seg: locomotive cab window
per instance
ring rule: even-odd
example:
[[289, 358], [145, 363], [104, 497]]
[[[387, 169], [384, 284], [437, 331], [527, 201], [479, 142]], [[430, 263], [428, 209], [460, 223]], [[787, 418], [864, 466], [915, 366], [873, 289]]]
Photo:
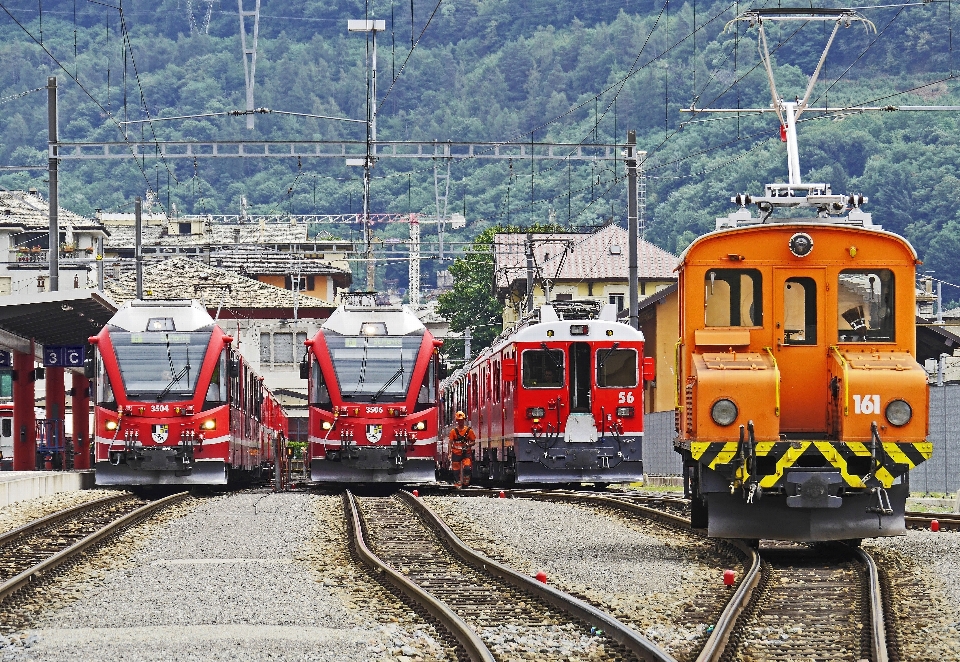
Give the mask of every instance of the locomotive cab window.
[[310, 394], [310, 404], [329, 411], [332, 410], [332, 405], [328, 387], [325, 381], [323, 373], [320, 367], [319, 361], [314, 360], [311, 365]]
[[754, 327], [763, 325], [762, 314], [762, 278], [760, 272], [754, 269], [711, 269], [705, 273], [705, 325], [709, 327]]
[[794, 277], [786, 280], [784, 284], [783, 301], [784, 314], [783, 327], [783, 343], [787, 345], [815, 345], [817, 341], [817, 297], [816, 282], [810, 277]]
[[558, 388], [563, 386], [564, 362], [564, 353], [560, 350], [525, 350], [522, 355], [522, 383], [525, 388]]
[[838, 341], [845, 342], [894, 341], [895, 315], [894, 288], [894, 273], [886, 268], [874, 270], [842, 270], [839, 275], [838, 302]]
[[598, 349], [597, 354], [597, 386], [603, 388], [621, 388], [636, 387], [638, 383], [637, 356], [637, 351], [633, 349], [624, 349], [611, 348], [607, 349]]

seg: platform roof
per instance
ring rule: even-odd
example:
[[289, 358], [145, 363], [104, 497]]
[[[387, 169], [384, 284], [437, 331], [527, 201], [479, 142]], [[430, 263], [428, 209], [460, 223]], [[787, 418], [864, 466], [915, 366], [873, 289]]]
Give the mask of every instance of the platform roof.
[[56, 345], [73, 346], [86, 345], [89, 337], [96, 334], [113, 315], [118, 307], [109, 296], [96, 290], [71, 289], [63, 291], [15, 295], [0, 297], [0, 345], [7, 349], [30, 353], [29, 341], [33, 339], [38, 346]]

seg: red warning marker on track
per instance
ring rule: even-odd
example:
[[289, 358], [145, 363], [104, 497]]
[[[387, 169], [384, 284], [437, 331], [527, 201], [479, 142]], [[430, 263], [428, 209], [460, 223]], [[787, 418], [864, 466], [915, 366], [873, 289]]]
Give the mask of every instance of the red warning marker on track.
[[930, 523], [930, 530], [933, 532], [939, 532], [940, 528], [940, 524], [938, 520], [937, 519], [933, 519]]
[[419, 497], [419, 491], [416, 489], [415, 488], [412, 492], [413, 496], [415, 497]]
[[735, 572], [730, 569], [726, 569], [723, 573], [723, 581], [725, 586], [732, 587], [735, 582]]
[[499, 493], [499, 498], [505, 498], [506, 496], [505, 491], [502, 491], [502, 489]]
[[543, 571], [539, 571], [535, 576], [536, 579], [542, 583], [546, 584], [547, 582], [547, 576], [545, 572]]

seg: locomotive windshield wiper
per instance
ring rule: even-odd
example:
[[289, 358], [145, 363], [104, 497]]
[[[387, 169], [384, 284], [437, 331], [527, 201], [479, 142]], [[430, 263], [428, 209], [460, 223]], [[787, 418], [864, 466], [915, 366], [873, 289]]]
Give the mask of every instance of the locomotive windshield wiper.
[[404, 368], [401, 366], [394, 374], [377, 392], [372, 398], [372, 402], [376, 402], [377, 400], [396, 379], [401, 376], [404, 372]]
[[609, 357], [619, 346], [619, 342], [615, 342], [611, 347], [611, 348], [604, 353], [598, 355], [597, 368], [602, 368], [605, 362]]
[[172, 357], [168, 334], [166, 337], [166, 341], [167, 354], [172, 376], [171, 380], [156, 398], [158, 402], [162, 401], [164, 397], [168, 394], [175, 384], [179, 383], [185, 375], [189, 386], [189, 377], [191, 366], [189, 356], [189, 345], [186, 346], [186, 364], [180, 371], [176, 371]]

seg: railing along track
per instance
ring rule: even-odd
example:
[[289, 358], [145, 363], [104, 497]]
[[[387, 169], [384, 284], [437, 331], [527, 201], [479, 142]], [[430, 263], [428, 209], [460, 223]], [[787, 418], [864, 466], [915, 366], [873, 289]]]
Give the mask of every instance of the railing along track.
[[[89, 532], [90, 523], [84, 525], [82, 538], [20, 571], [0, 583], [0, 602], [48, 574], [63, 564], [75, 559], [89, 549], [152, 514], [187, 497], [189, 493], [183, 492], [152, 502], [128, 512]], [[0, 540], [0, 555], [16, 547], [30, 538], [48, 535], [55, 536], [60, 540], [80, 537], [74, 532], [65, 534], [56, 531], [54, 527], [74, 520], [79, 516], [89, 515], [94, 516], [98, 510], [108, 511], [113, 507], [132, 499], [128, 494], [108, 497], [74, 507], [37, 520], [4, 535]]]

